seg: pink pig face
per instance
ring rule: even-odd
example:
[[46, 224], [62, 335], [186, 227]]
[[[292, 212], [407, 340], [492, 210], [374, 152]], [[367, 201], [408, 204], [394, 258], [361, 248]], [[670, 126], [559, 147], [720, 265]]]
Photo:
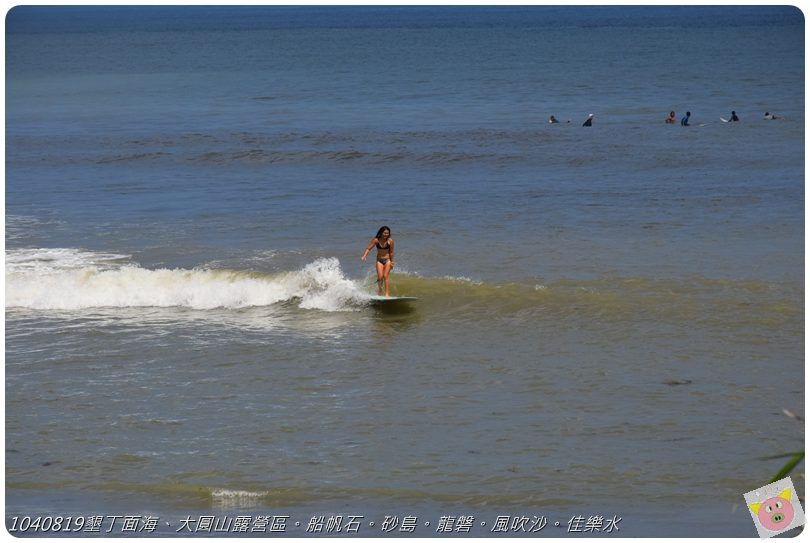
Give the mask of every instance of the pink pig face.
[[794, 509], [790, 502], [779, 496], [766, 500], [762, 503], [757, 515], [762, 526], [771, 531], [778, 532], [783, 531], [792, 521], [794, 517]]

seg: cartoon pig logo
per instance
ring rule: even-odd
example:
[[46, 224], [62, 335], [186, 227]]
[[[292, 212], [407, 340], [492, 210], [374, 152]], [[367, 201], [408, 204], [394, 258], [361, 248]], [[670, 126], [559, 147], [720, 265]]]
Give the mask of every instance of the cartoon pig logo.
[[793, 521], [794, 515], [794, 509], [790, 501], [791, 489], [790, 487], [777, 496], [758, 503], [754, 503], [748, 506], [757, 517], [762, 526], [771, 531], [776, 532], [781, 532]]

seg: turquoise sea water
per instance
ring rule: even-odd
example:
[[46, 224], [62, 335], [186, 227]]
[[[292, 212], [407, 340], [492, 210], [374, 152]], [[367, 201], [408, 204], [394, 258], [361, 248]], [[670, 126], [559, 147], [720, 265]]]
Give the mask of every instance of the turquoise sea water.
[[[306, 525], [312, 515], [365, 515], [364, 535], [377, 535], [385, 516], [418, 515], [423, 536], [434, 535], [440, 515], [475, 515], [477, 535], [489, 535], [498, 514], [567, 520], [576, 515], [622, 516], [622, 535], [751, 536], [754, 530], [741, 495], [767, 481], [782, 463], [760, 458], [801, 448], [804, 428], [781, 410], [804, 414], [804, 20], [798, 9], [777, 7], [649, 8], [19, 8], [6, 18], [6, 515], [156, 515], [172, 523], [188, 515], [290, 515]], [[358, 257], [383, 223], [398, 241], [393, 291], [420, 298], [407, 309], [381, 311], [366, 300], [373, 289], [372, 267]], [[662, 122], [670, 111], [693, 114], [689, 128]], [[742, 121], [722, 124], [734, 109]], [[593, 127], [580, 125], [593, 112]]]

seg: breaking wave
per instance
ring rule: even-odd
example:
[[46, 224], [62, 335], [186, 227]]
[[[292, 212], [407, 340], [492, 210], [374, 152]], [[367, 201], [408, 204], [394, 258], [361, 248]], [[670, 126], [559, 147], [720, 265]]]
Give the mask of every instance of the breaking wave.
[[296, 271], [272, 275], [246, 271], [201, 269], [146, 269], [134, 263], [125, 255], [88, 252], [76, 249], [25, 249], [6, 252], [6, 308], [18, 308], [70, 310], [105, 307], [183, 307], [195, 309], [240, 308], [270, 305], [283, 302], [296, 302], [300, 308], [333, 311], [352, 310], [367, 302], [368, 296], [359, 283], [345, 277], [336, 258], [319, 259]]
[[[614, 324], [625, 328], [646, 322], [665, 323], [687, 323], [743, 330], [782, 330], [803, 327], [803, 288], [798, 285], [760, 281], [714, 280], [698, 277], [662, 279], [623, 277], [610, 277], [587, 280], [557, 280], [545, 282], [491, 284], [462, 277], [429, 278], [399, 270], [394, 281], [394, 294], [416, 296], [420, 302], [413, 306], [421, 316], [462, 322], [472, 320], [496, 321], [513, 319], [563, 323], [573, 326]], [[297, 270], [275, 273], [227, 269], [146, 269], [125, 255], [70, 249], [19, 249], [6, 252], [6, 307], [39, 310], [80, 310], [90, 308], [142, 308], [237, 309], [285, 304], [305, 309], [333, 312], [359, 310], [369, 305], [373, 279], [347, 279], [337, 258], [320, 258]]]

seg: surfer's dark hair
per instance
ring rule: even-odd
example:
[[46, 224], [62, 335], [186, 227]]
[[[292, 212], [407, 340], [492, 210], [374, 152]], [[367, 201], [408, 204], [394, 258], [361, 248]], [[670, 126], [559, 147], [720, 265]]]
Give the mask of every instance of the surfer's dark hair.
[[387, 226], [382, 226], [378, 231], [375, 237], [378, 239], [380, 238], [385, 230], [388, 230], [390, 235], [391, 229]]

